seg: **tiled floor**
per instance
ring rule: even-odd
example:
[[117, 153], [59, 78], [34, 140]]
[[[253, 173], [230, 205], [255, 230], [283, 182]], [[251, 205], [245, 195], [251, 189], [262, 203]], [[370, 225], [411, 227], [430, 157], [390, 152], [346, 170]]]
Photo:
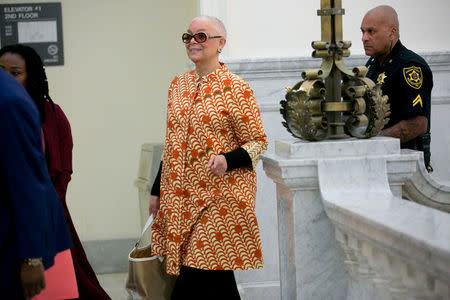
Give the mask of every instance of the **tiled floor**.
[[112, 274], [101, 274], [97, 275], [101, 285], [110, 296], [112, 300], [127, 300], [127, 293], [125, 289], [125, 282], [127, 277], [127, 273], [116, 273]]

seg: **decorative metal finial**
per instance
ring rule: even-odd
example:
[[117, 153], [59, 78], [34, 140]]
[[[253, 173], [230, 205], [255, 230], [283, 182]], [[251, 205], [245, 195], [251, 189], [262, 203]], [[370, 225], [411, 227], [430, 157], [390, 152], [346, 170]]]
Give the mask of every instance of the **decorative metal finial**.
[[351, 41], [343, 41], [342, 32], [342, 17], [346, 11], [341, 8], [341, 0], [321, 0], [321, 9], [316, 12], [321, 18], [321, 41], [312, 42], [313, 51], [312, 56], [316, 58], [322, 58], [322, 63], [319, 69], [302, 71], [303, 80], [291, 87], [286, 88], [286, 99], [280, 102], [282, 107], [280, 111], [286, 122], [281, 122], [293, 136], [307, 140], [316, 141], [328, 138], [333, 139], [345, 138], [351, 136], [359, 138], [368, 138], [378, 135], [389, 119], [390, 109], [387, 96], [382, 95], [380, 86], [365, 77], [368, 69], [364, 66], [355, 67], [351, 72], [345, 66], [341, 58], [350, 56]]

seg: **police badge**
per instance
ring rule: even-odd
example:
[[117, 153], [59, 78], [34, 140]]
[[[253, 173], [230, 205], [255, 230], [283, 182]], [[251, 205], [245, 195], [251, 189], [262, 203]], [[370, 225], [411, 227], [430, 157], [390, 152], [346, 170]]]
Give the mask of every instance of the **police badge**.
[[406, 81], [408, 85], [415, 89], [420, 89], [422, 85], [423, 81], [423, 77], [422, 72], [420, 67], [412, 66], [411, 67], [403, 68], [403, 74]]
[[380, 84], [385, 83], [385, 81], [384, 80], [388, 77], [384, 74], [386, 73], [384, 72], [380, 74], [379, 75], [377, 79], [377, 83]]

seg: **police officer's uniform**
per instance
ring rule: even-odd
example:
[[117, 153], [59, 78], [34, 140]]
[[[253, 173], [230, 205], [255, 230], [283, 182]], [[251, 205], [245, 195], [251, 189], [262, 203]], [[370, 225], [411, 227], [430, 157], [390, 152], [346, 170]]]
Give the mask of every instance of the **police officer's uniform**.
[[367, 76], [376, 83], [381, 84], [382, 91], [384, 95], [388, 94], [391, 112], [390, 119], [385, 128], [389, 128], [402, 120], [410, 119], [420, 115], [427, 117], [428, 120], [427, 133], [405, 143], [401, 144], [401, 148], [406, 148], [424, 151], [425, 166], [429, 167], [430, 153], [429, 149], [430, 141], [430, 122], [431, 100], [431, 92], [433, 85], [432, 73], [428, 65], [423, 58], [412, 51], [403, 46], [399, 40], [386, 58], [381, 66], [376, 58], [370, 58], [366, 64], [369, 69]]

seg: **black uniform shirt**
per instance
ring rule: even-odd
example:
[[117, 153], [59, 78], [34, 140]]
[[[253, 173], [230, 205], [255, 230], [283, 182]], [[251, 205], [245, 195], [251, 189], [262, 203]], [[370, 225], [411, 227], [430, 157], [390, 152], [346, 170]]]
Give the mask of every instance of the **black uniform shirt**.
[[[388, 96], [391, 110], [390, 121], [384, 128], [391, 127], [402, 120], [409, 119], [421, 115], [427, 117], [428, 121], [428, 133], [430, 128], [431, 92], [433, 85], [433, 80], [431, 71], [424, 59], [412, 51], [403, 46], [399, 40], [381, 66], [376, 58], [370, 58], [366, 64], [369, 69], [367, 76], [376, 83], [380, 83], [383, 94]], [[401, 145], [402, 148], [407, 148], [416, 149], [416, 139]]]

